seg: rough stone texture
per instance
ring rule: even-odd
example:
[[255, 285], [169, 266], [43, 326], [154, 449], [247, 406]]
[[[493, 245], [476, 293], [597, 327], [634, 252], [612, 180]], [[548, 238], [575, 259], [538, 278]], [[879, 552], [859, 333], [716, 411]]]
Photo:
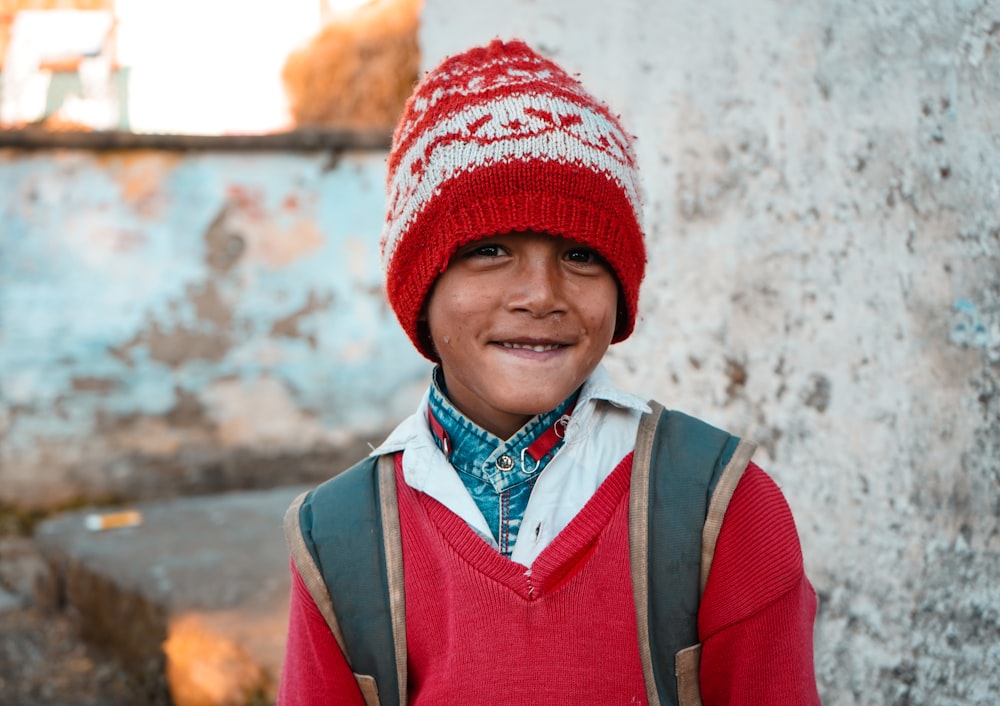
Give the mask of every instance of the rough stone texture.
[[421, 38], [425, 64], [495, 36], [522, 36], [573, 70], [617, 111], [635, 134], [646, 183], [650, 262], [636, 335], [611, 353], [613, 373], [624, 384], [761, 441], [758, 459], [782, 485], [796, 514], [811, 577], [818, 591], [817, 670], [825, 704], [994, 704], [1000, 688], [1000, 413], [1000, 19], [1000, 3], [989, 1], [786, 2], [779, 0], [628, 0], [613, 4], [567, 0], [511, 0], [475, 5], [457, 0], [426, 0]]
[[[50, 609], [56, 606], [57, 600], [55, 579], [47, 564], [39, 556], [32, 541], [28, 538], [15, 536], [0, 536], [0, 594], [6, 594], [8, 607], [16, 607], [33, 603], [44, 609]], [[0, 598], [0, 605], [5, 601]]]
[[95, 532], [84, 530], [85, 512], [71, 513], [43, 523], [35, 534], [39, 549], [55, 571], [65, 608], [74, 616], [81, 633], [91, 642], [116, 654], [145, 690], [151, 703], [162, 703], [167, 690], [175, 706], [235, 706], [273, 700], [283, 654], [288, 605], [288, 556], [281, 528], [284, 511], [302, 487], [266, 491], [253, 491], [135, 505], [144, 517], [139, 527]]
[[382, 299], [377, 245], [383, 216], [384, 154], [377, 152], [282, 154], [42, 151], [0, 151], [0, 498], [0, 507], [51, 508], [79, 502], [158, 497], [322, 479], [352, 462], [384, 435], [384, 426], [412, 409], [412, 390], [422, 386], [427, 371]]
[[37, 606], [28, 606], [0, 613], [0, 705], [13, 706], [167, 706], [163, 703], [145, 699], [143, 691], [112, 656], [80, 640], [76, 634], [73, 622], [68, 616], [47, 611]]

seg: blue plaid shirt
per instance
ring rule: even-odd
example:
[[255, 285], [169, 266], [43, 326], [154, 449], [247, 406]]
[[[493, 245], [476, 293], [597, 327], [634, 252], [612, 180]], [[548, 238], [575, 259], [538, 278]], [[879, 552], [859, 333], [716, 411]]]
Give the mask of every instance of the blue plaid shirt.
[[[486, 520], [502, 554], [510, 558], [530, 494], [539, 475], [563, 444], [561, 437], [544, 457], [536, 461], [525, 453], [529, 446], [561, 417], [571, 407], [577, 396], [576, 392], [552, 411], [536, 416], [506, 441], [502, 440], [475, 424], [459, 411], [447, 398], [442, 371], [439, 366], [434, 372], [429, 396], [430, 410], [441, 425], [450, 440], [450, 455], [442, 448]], [[442, 442], [435, 436], [440, 449]]]

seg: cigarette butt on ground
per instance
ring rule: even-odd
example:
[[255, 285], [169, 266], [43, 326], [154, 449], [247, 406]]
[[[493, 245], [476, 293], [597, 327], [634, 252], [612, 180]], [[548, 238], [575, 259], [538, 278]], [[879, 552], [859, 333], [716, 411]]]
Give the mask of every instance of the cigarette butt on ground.
[[95, 513], [87, 515], [84, 521], [86, 529], [94, 532], [120, 528], [134, 527], [142, 524], [143, 518], [142, 514], [138, 511], [134, 510], [127, 510], [118, 512], [102, 513]]

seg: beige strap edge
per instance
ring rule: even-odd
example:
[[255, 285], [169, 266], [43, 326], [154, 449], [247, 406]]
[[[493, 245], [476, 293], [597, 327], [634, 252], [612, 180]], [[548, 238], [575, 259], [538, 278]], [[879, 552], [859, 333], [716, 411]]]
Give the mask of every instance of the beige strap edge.
[[710, 502], [702, 534], [702, 551], [700, 573], [700, 591], [703, 595], [707, 583], [713, 561], [718, 538], [729, 503], [742, 476], [746, 469], [757, 446], [754, 442], [741, 439], [730, 460], [722, 472]]
[[399, 704], [403, 706], [407, 703], [407, 653], [405, 615], [405, 599], [401, 539], [396, 481], [395, 476], [395, 460], [393, 454], [385, 454], [378, 459], [378, 475], [381, 517], [390, 604], [390, 613], [395, 651], [395, 659], [399, 690]]
[[284, 530], [290, 553], [300, 576], [314, 601], [324, 618], [349, 665], [351, 661], [341, 629], [335, 613], [331, 598], [318, 568], [304, 541], [299, 520], [300, 509], [309, 491], [299, 495], [287, 509], [284, 519]]
[[648, 533], [649, 503], [649, 483], [653, 438], [664, 408], [654, 401], [650, 401], [652, 412], [643, 415], [637, 432], [630, 485], [629, 508], [629, 547], [631, 570], [641, 661], [649, 706], [659, 706], [660, 702], [654, 675], [649, 627]]
[[679, 706], [702, 706], [700, 691], [700, 660], [702, 648], [701, 644], [697, 644], [679, 651], [675, 656], [675, 673], [677, 680]]
[[377, 684], [375, 678], [370, 675], [364, 675], [355, 673], [354, 676], [361, 692], [366, 706], [380, 706], [380, 701], [378, 695]]

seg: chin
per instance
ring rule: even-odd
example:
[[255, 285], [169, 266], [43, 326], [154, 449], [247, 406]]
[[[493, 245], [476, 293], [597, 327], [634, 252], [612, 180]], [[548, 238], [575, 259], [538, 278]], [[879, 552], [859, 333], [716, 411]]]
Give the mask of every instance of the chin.
[[555, 397], [534, 398], [529, 400], [522, 398], [513, 402], [507, 407], [515, 414], [532, 417], [549, 412], [563, 402], [570, 393], [567, 393], [565, 396]]

